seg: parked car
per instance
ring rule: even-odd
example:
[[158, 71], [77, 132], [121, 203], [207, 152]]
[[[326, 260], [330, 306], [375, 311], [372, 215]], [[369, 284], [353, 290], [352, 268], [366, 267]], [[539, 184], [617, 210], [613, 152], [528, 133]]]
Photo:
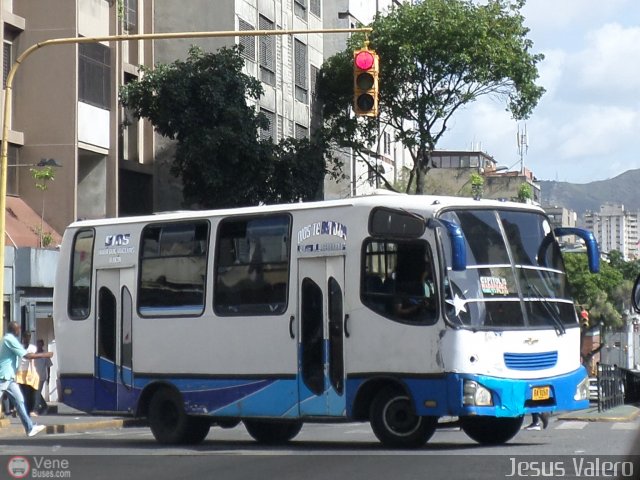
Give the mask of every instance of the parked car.
[[589, 400], [595, 402], [599, 401], [598, 400], [598, 382], [597, 377], [590, 377], [589, 380]]

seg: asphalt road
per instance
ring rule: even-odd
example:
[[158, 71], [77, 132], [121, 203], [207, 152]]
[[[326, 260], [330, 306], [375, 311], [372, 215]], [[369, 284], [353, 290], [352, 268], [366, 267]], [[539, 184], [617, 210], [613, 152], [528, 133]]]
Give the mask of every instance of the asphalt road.
[[[626, 454], [639, 446], [640, 418], [632, 421], [616, 422], [553, 421], [548, 429], [538, 432], [521, 431], [511, 442], [501, 446], [483, 447], [472, 441], [457, 429], [440, 429], [423, 449], [402, 451], [384, 449], [376, 440], [367, 424], [307, 425], [293, 442], [283, 446], [264, 446], [253, 441], [242, 426], [228, 430], [213, 428], [203, 444], [193, 447], [158, 446], [148, 428], [142, 427], [47, 435], [32, 438], [18, 437], [3, 440], [0, 446], [0, 464], [0, 479], [17, 457], [23, 457], [30, 467], [27, 478], [109, 479], [164, 479], [175, 478], [289, 480], [361, 479], [366, 480], [424, 479], [435, 480], [522, 478], [541, 476], [556, 478], [617, 478], [610, 475], [600, 476], [601, 470], [587, 471], [587, 467], [606, 462], [626, 463]], [[618, 476], [624, 478], [640, 479], [640, 462], [633, 466], [632, 477]]]

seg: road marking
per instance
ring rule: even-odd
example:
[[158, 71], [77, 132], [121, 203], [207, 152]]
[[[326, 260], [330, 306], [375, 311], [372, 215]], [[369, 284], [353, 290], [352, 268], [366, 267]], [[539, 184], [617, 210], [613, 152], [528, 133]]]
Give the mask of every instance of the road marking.
[[637, 430], [638, 426], [634, 423], [628, 422], [617, 422], [612, 425], [611, 429], [614, 430]]
[[563, 429], [572, 430], [583, 429], [587, 426], [589, 422], [581, 421], [564, 421], [554, 428], [559, 429]]

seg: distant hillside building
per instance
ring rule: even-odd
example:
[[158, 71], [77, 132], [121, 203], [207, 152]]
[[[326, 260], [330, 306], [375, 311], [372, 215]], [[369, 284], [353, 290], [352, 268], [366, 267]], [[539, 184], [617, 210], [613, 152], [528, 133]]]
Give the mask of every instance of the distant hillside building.
[[486, 153], [479, 151], [441, 151], [433, 151], [432, 158], [432, 167], [427, 176], [426, 193], [433, 194], [465, 196], [471, 195], [471, 174], [478, 173], [484, 177], [483, 198], [500, 199], [506, 199], [510, 200], [517, 197], [520, 186], [524, 183], [530, 184], [533, 194], [532, 203], [539, 204], [541, 200], [540, 187], [537, 183], [532, 172], [525, 168], [523, 172], [517, 171], [505, 171], [505, 167], [499, 167], [495, 159]]
[[601, 206], [599, 212], [586, 211], [585, 216], [585, 227], [593, 232], [598, 242], [601, 252], [605, 253], [616, 250], [621, 252], [625, 260], [630, 260], [640, 258], [640, 239], [638, 229], [638, 223], [640, 212], [637, 211], [633, 212], [626, 210], [622, 204], [616, 204], [608, 203]]

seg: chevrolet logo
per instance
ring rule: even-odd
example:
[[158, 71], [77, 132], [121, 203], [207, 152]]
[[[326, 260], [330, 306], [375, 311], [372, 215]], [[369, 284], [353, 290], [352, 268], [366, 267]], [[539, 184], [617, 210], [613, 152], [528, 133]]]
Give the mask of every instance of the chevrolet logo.
[[532, 344], [538, 343], [539, 340], [534, 338], [530, 338], [532, 337], [525, 339], [524, 342], [525, 343], [529, 345], [534, 345]]

